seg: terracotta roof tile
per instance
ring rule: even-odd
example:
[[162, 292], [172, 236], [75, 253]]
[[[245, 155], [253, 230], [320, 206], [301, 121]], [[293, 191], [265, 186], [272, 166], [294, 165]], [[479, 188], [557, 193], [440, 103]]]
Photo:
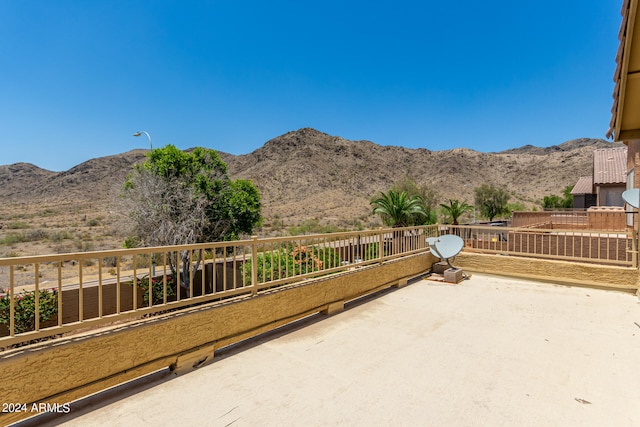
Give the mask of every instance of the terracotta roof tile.
[[593, 176], [584, 176], [579, 178], [578, 182], [576, 183], [571, 192], [572, 195], [593, 194]]
[[627, 147], [607, 149], [600, 149], [594, 150], [593, 159], [593, 185], [612, 184], [621, 184], [626, 183], [627, 167]]

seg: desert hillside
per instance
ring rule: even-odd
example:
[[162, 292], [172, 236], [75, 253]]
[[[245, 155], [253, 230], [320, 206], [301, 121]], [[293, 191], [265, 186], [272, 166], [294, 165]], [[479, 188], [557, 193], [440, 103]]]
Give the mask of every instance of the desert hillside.
[[322, 133], [313, 129], [301, 129], [270, 140], [257, 150], [247, 155], [224, 157], [234, 176], [253, 180], [263, 192], [266, 216], [277, 215], [292, 222], [301, 219], [317, 218], [327, 221], [349, 221], [356, 218], [366, 221], [370, 211], [369, 201], [373, 195], [388, 188], [407, 175], [419, 183], [427, 183], [433, 186], [443, 198], [458, 198], [473, 201], [473, 188], [485, 183], [505, 187], [513, 194], [512, 202], [520, 201], [529, 208], [536, 206], [545, 194], [560, 194], [564, 187], [575, 184], [579, 176], [591, 174], [592, 154], [594, 149], [616, 146], [601, 139], [576, 139], [556, 146], [545, 148], [527, 146], [498, 153], [483, 153], [463, 148], [439, 151], [378, 145], [369, 141], [352, 141]]
[[[427, 183], [434, 187], [442, 198], [456, 198], [473, 201], [472, 189], [486, 182], [507, 188], [512, 194], [512, 202], [518, 201], [531, 208], [545, 195], [559, 193], [565, 186], [574, 184], [579, 176], [591, 173], [593, 149], [618, 146], [599, 139], [577, 139], [547, 148], [526, 146], [497, 153], [483, 153], [463, 148], [439, 151], [378, 145], [370, 141], [352, 141], [307, 128], [288, 133], [268, 141], [260, 148], [248, 154], [236, 156], [220, 152], [233, 178], [251, 179], [261, 189], [267, 226], [276, 218], [287, 227], [310, 219], [347, 228], [357, 220], [365, 226], [376, 224], [376, 219], [370, 216], [369, 200], [378, 192], [386, 190], [407, 175], [420, 184]], [[122, 154], [89, 160], [64, 172], [51, 172], [27, 163], [0, 166], [0, 197], [3, 201], [0, 211], [0, 256], [119, 247], [127, 231], [126, 217], [119, 209], [118, 196], [127, 175], [134, 164], [144, 160], [146, 150], [134, 150]]]

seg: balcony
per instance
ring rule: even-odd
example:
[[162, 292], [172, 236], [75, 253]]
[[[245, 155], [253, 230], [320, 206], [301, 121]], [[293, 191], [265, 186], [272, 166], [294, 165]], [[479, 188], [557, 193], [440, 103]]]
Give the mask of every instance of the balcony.
[[[309, 328], [297, 330], [294, 325], [328, 324], [338, 331], [351, 326], [333, 319], [356, 319], [355, 335], [368, 344], [350, 361], [348, 337], [340, 337], [330, 361], [340, 367], [343, 362], [357, 373], [359, 359], [367, 370], [377, 367], [388, 376], [399, 365], [415, 366], [401, 356], [408, 353], [416, 361], [456, 359], [456, 350], [441, 341], [418, 343], [416, 336], [420, 324], [435, 331], [466, 312], [483, 291], [492, 296], [494, 290], [523, 289], [515, 279], [488, 278], [488, 287], [479, 274], [459, 287], [421, 280], [435, 260], [429, 253], [426, 238], [445, 233], [459, 234], [468, 245], [454, 262], [465, 270], [532, 278], [559, 283], [636, 292], [638, 269], [633, 265], [635, 242], [632, 232], [614, 231], [624, 239], [624, 262], [596, 251], [556, 253], [524, 250], [525, 245], [505, 246], [503, 235], [509, 243], [514, 228], [476, 226], [429, 226], [392, 229], [202, 244], [198, 245], [0, 259], [0, 270], [10, 322], [0, 334], [0, 346], [19, 345], [54, 335], [58, 338], [0, 352], [0, 380], [10, 401], [53, 405], [75, 401], [150, 374], [168, 377], [205, 368], [215, 358], [223, 361], [236, 350], [250, 346], [288, 330], [304, 335]], [[40, 322], [37, 309], [28, 328], [19, 330], [21, 289], [33, 289], [36, 308], [49, 297], [39, 292], [50, 288], [56, 291], [56, 318]], [[518, 316], [527, 317], [533, 313], [505, 311], [506, 317], [489, 324], [478, 315], [474, 318], [482, 328], [452, 333], [454, 345], [465, 348], [464, 340], [455, 341], [456, 333], [489, 338], [484, 331]], [[598, 242], [613, 238], [606, 231], [573, 230], [571, 240], [587, 234]], [[573, 301], [554, 296], [565, 308], [563, 321], [574, 318]], [[0, 414], [0, 419], [4, 424], [26, 418], [30, 413]], [[489, 298], [483, 310], [501, 312], [502, 304]], [[530, 284], [540, 292], [571, 289], [539, 284]], [[634, 303], [638, 300], [627, 293], [609, 293]], [[403, 311], [382, 316], [386, 304]], [[523, 295], [535, 306], [536, 294], [528, 289]], [[591, 297], [600, 291], [580, 289]], [[484, 248], [476, 243], [485, 241], [495, 246]], [[549, 233], [549, 230], [526, 230], [530, 233]], [[410, 373], [400, 371], [400, 378], [410, 378]], [[316, 342], [333, 339], [322, 334]], [[379, 352], [389, 363], [376, 360]], [[378, 336], [377, 328], [389, 334]], [[471, 356], [483, 356], [479, 349]], [[447, 301], [439, 301], [441, 291]], [[453, 322], [450, 327], [466, 327]]]
[[418, 280], [401, 289], [388, 290], [347, 305], [344, 311], [332, 317], [312, 316], [270, 333], [217, 352], [215, 362], [189, 374], [177, 377], [167, 371], [157, 373], [149, 383], [133, 383], [70, 405], [70, 413], [61, 417], [42, 416], [36, 420], [41, 424], [62, 422], [64, 426], [157, 425], [208, 425], [212, 426], [293, 425], [317, 426], [334, 425], [601, 425], [632, 426], [639, 425], [640, 374], [635, 367], [640, 357], [640, 314], [637, 297], [626, 293], [563, 286], [476, 274], [458, 286]]

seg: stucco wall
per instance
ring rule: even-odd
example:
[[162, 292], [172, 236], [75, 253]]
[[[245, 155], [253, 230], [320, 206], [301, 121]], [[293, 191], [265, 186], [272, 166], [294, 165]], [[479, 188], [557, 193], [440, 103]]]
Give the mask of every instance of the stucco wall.
[[[430, 269], [434, 259], [430, 254], [421, 254], [409, 258], [353, 270], [346, 273], [275, 290], [258, 295], [192, 309], [187, 313], [169, 314], [133, 324], [90, 332], [80, 336], [58, 339], [6, 352], [0, 356], [0, 380], [3, 401], [28, 404], [45, 402], [62, 404], [146, 374], [171, 366], [181, 371], [206, 358], [206, 363], [212, 359], [214, 350], [270, 330], [313, 313], [339, 311], [345, 302], [363, 295], [391, 286], [402, 286], [411, 277], [424, 273]], [[0, 425], [33, 415], [30, 413], [0, 414]]]
[[632, 267], [627, 268], [574, 262], [537, 259], [513, 256], [493, 255], [465, 252], [461, 252], [455, 259], [454, 265], [466, 271], [473, 272], [480, 272], [517, 277], [524, 277], [539, 280], [556, 282], [566, 284], [611, 289], [632, 292], [636, 292], [638, 288], [638, 270]]

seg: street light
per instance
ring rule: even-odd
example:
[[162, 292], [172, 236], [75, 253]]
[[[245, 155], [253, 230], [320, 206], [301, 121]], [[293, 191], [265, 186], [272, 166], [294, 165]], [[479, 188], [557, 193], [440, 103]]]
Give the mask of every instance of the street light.
[[[150, 289], [151, 287], [151, 283], [154, 276], [155, 278], [155, 254], [151, 254], [151, 274], [149, 279]], [[144, 134], [146, 135], [149, 141], [150, 146], [150, 150], [153, 151], [152, 141], [151, 137], [149, 133], [145, 131], [138, 131], [133, 134], [134, 137], [138, 137]]]
[[152, 141], [151, 137], [149, 133], [145, 131], [139, 131], [133, 134], [134, 137], [142, 136], [140, 135], [145, 134], [147, 137], [149, 141], [151, 151], [153, 150]]

